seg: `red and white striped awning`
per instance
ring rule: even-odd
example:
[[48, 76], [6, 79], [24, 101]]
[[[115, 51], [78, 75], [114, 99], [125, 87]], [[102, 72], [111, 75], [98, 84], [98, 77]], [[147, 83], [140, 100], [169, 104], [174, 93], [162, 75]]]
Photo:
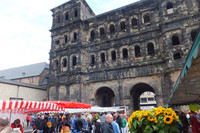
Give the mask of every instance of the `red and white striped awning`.
[[53, 103], [46, 102], [30, 101], [16, 101], [12, 100], [4, 101], [0, 100], [0, 112], [15, 113], [28, 113], [44, 111], [62, 111], [60, 107], [57, 107], [59, 106]]

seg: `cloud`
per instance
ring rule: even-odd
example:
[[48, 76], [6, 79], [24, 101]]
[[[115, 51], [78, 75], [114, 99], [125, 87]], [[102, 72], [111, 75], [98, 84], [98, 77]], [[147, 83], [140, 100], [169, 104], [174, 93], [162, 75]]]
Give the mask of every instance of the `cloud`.
[[[49, 52], [51, 44], [51, 39], [49, 30], [52, 24], [52, 14], [50, 10], [51, 9], [64, 3], [69, 0], [31, 0], [33, 1], [27, 0], [0, 0], [0, 19], [1, 17], [0, 26], [0, 62], [1, 60], [0, 70], [19, 66], [31, 64], [45, 61], [48, 62], [49, 56]], [[99, 14], [134, 2], [134, 0], [128, 0], [124, 1], [120, 0], [111, 0], [107, 1], [103, 0], [86, 0], [91, 8], [93, 9], [96, 14]]]

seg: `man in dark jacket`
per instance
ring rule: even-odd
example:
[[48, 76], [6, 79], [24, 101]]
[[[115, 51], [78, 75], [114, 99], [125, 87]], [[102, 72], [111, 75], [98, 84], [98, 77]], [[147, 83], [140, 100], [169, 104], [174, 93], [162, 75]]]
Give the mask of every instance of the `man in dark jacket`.
[[83, 127], [83, 119], [82, 121], [81, 116], [82, 115], [78, 114], [78, 118], [75, 123], [77, 132], [82, 131]]
[[35, 119], [35, 123], [36, 129], [40, 132], [38, 133], [43, 133], [43, 132], [45, 125], [45, 120], [43, 114], [40, 119], [40, 117], [38, 114], [37, 119]]
[[113, 121], [113, 116], [111, 114], [107, 114], [106, 117], [106, 121], [103, 126], [103, 133], [114, 133], [114, 132], [113, 128], [111, 124]]

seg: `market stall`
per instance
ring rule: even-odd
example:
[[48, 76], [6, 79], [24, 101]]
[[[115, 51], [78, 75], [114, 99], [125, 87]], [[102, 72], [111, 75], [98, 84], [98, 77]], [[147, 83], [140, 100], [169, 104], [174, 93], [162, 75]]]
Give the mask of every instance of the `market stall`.
[[62, 111], [62, 109], [55, 104], [47, 102], [31, 101], [17, 101], [13, 100], [9, 101], [10, 100], [6, 101], [0, 100], [0, 117], [3, 116], [5, 116], [9, 118], [10, 120], [10, 122], [12, 122], [16, 119], [21, 119], [19, 120], [24, 121], [24, 114], [26, 114], [35, 112], [46, 111]]
[[175, 85], [172, 91], [172, 93], [168, 103], [168, 106], [176, 106], [193, 104], [198, 103], [199, 105], [200, 101], [200, 33], [199, 33], [191, 49], [186, 61], [185, 65], [184, 65]]

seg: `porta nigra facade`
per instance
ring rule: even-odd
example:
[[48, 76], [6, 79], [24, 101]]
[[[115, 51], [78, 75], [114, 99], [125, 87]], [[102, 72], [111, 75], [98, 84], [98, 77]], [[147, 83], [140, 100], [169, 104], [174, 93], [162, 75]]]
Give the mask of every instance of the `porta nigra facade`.
[[50, 71], [48, 79], [48, 96], [49, 100], [63, 100], [88, 103], [92, 105], [107, 106], [129, 106], [132, 111], [140, 108], [139, 97], [143, 92], [148, 91], [155, 93], [155, 97], [158, 106], [167, 104], [173, 87], [177, 79], [197, 33], [200, 25], [200, 8], [198, 0], [143, 0], [96, 16], [85, 0], [71, 0], [51, 10], [53, 14], [53, 22], [51, 30], [51, 36], [52, 40], [50, 54]]

